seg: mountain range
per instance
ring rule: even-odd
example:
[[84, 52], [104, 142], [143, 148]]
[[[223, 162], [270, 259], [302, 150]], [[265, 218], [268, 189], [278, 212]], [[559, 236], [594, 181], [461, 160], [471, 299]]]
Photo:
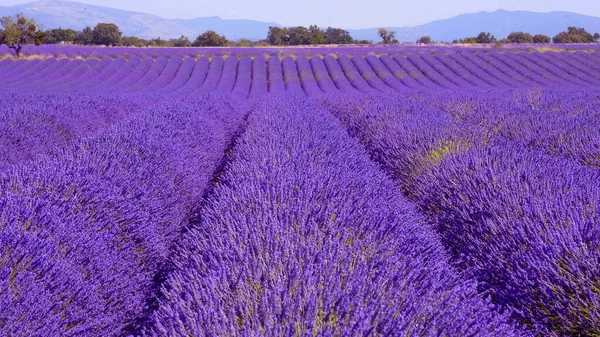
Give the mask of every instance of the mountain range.
[[[263, 22], [251, 20], [229, 20], [216, 17], [200, 17], [193, 19], [167, 19], [154, 15], [60, 0], [44, 0], [10, 7], [0, 6], [0, 16], [13, 15], [17, 13], [23, 13], [41, 23], [44, 29], [57, 28], [69, 28], [80, 30], [87, 26], [93, 27], [99, 22], [115, 23], [125, 35], [152, 38], [160, 37], [164, 39], [173, 38], [185, 35], [191, 39], [207, 30], [212, 29], [232, 40], [238, 40], [242, 38], [257, 40], [266, 38], [269, 26], [282, 26], [274, 22]], [[543, 13], [499, 10], [492, 12], [481, 12], [461, 15], [447, 19], [434, 21], [427, 24], [409, 27], [385, 27], [396, 32], [400, 41], [414, 42], [417, 38], [427, 35], [436, 41], [444, 41], [449, 42], [455, 39], [474, 36], [483, 31], [492, 33], [498, 38], [503, 38], [513, 31], [522, 31], [553, 36], [571, 26], [582, 27], [591, 32], [600, 32], [600, 18], [568, 12], [555, 12]], [[366, 29], [348, 29], [352, 36], [357, 39], [378, 41], [378, 28], [368, 28]]]

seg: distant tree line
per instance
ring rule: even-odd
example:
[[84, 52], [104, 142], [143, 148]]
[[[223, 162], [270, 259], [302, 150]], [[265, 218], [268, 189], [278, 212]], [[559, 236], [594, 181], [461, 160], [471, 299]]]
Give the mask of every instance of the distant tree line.
[[489, 43], [498, 43], [500, 44], [509, 43], [547, 44], [552, 42], [558, 44], [585, 43], [596, 43], [600, 42], [600, 33], [591, 34], [583, 28], [572, 27], [568, 27], [567, 31], [561, 32], [552, 38], [548, 36], [540, 34], [532, 35], [530, 33], [522, 32], [512, 32], [504, 39], [498, 40], [488, 32], [481, 32], [477, 37], [468, 37], [461, 39], [454, 40], [452, 43], [468, 44]]
[[353, 39], [349, 32], [340, 28], [329, 27], [326, 29], [322, 29], [316, 25], [312, 25], [307, 28], [302, 26], [290, 27], [269, 27], [269, 29], [266, 41], [269, 45], [278, 46], [314, 45], [333, 44], [351, 44], [370, 43], [370, 41]]
[[[165, 40], [159, 37], [154, 39], [144, 39], [132, 36], [124, 36], [117, 25], [110, 23], [99, 23], [94, 28], [86, 27], [80, 31], [58, 28], [42, 31], [37, 23], [32, 19], [28, 19], [22, 13], [11, 17], [4, 17], [0, 19], [0, 44], [5, 44], [19, 56], [23, 47], [28, 44], [55, 44], [60, 43], [86, 45], [126, 46], [143, 47], [207, 47], [230, 46], [250, 47], [255, 46], [287, 46], [332, 44], [336, 45], [353, 44], [373, 44], [370, 40], [355, 40], [347, 30], [331, 27], [323, 29], [314, 24], [308, 27], [299, 26], [293, 27], [269, 27], [267, 36], [264, 40], [254, 41], [243, 39], [236, 41], [231, 41], [211, 29], [199, 35], [191, 42], [187, 36]], [[489, 32], [482, 32], [476, 36], [454, 40], [452, 43], [468, 44], [539, 43], [595, 43], [600, 42], [600, 34], [596, 33], [592, 35], [583, 28], [570, 27], [565, 31], [560, 33], [552, 38], [542, 34], [533, 35], [523, 32], [512, 32], [504, 39], [499, 40]], [[379, 28], [378, 33], [382, 44], [397, 44], [396, 32], [385, 28]], [[430, 44], [435, 43], [431, 37], [424, 36], [417, 39], [416, 44]]]

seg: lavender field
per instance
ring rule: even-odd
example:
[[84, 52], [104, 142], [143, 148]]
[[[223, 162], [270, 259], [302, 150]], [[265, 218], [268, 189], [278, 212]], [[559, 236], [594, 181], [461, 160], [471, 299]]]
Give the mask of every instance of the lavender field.
[[183, 49], [96, 49], [54, 46], [35, 57], [0, 59], [0, 336], [600, 336], [600, 50], [585, 48], [543, 52], [520, 49], [427, 48], [314, 48], [268, 52], [253, 49], [205, 50], [186, 55]]

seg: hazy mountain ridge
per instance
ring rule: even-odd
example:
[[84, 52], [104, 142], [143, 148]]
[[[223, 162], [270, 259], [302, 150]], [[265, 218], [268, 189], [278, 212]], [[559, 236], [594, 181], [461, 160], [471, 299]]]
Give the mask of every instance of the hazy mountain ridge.
[[[125, 34], [145, 38], [174, 38], [184, 34], [191, 39], [210, 28], [234, 40], [245, 38], [256, 40], [266, 38], [269, 26], [282, 26], [273, 22], [263, 22], [251, 20], [228, 20], [217, 17], [201, 17], [193, 19], [167, 19], [154, 15], [60, 0], [43, 0], [36, 2], [8, 7], [0, 6], [0, 16], [13, 15], [18, 12], [34, 18], [47, 29], [60, 27], [80, 30], [86, 26], [92, 27], [101, 22], [109, 22], [117, 24]], [[483, 12], [461, 15], [447, 19], [433, 21], [427, 24], [411, 27], [386, 27], [396, 31], [399, 40], [413, 42], [420, 36], [428, 35], [437, 41], [451, 41], [455, 39], [476, 35], [482, 31], [488, 31], [501, 39], [513, 31], [522, 31], [553, 36], [571, 26], [583, 27], [590, 32], [600, 32], [600, 18], [567, 12], [536, 13], [532, 12], [499, 10], [494, 12]], [[377, 27], [366, 29], [348, 29], [355, 39], [378, 40]]]
[[[411, 27], [388, 27], [397, 32], [398, 40], [413, 42], [422, 36], [428, 35], [436, 41], [450, 42], [455, 39], [474, 36], [483, 31], [492, 33], [498, 38], [504, 38], [511, 32], [522, 31], [534, 34], [543, 34], [552, 37], [571, 26], [583, 27], [591, 33], [600, 32], [600, 18], [568, 12], [557, 12], [541, 13], [522, 11], [513, 11], [500, 10], [492, 12], [480, 12], [472, 14], [464, 14], [447, 19], [433, 21], [427, 24]], [[354, 38], [361, 39], [377, 39], [377, 28], [370, 29], [350, 30]]]

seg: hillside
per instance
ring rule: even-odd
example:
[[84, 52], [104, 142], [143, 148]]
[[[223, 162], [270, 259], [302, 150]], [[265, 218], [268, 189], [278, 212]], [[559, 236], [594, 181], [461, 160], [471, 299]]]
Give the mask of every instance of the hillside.
[[[483, 12], [461, 15], [447, 19], [434, 21], [427, 24], [411, 27], [388, 27], [396, 31], [399, 40], [413, 42], [421, 36], [428, 35], [437, 41], [450, 42], [455, 39], [476, 35], [481, 31], [489, 32], [500, 38], [504, 38], [511, 32], [520, 31], [553, 36], [564, 30], [569, 26], [583, 27], [590, 32], [600, 32], [600, 18], [568, 12], [560, 12], [538, 13], [534, 12], [497, 10], [493, 12]], [[378, 39], [377, 28], [349, 30], [356, 39]]]

